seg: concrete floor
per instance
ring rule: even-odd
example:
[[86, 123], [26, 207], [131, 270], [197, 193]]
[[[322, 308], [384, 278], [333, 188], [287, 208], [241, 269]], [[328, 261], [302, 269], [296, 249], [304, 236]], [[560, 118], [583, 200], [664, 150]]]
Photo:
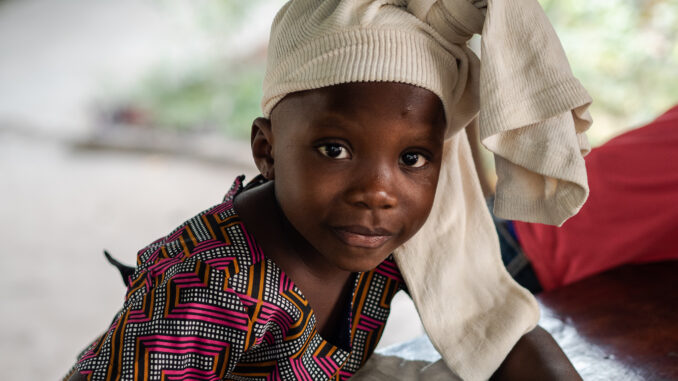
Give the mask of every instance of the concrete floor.
[[78, 152], [61, 143], [6, 132], [0, 132], [0, 171], [2, 175], [0, 217], [3, 247], [0, 269], [0, 296], [3, 306], [0, 312], [0, 362], [7, 380], [43, 380], [56, 378], [70, 366], [76, 353], [105, 327], [122, 302], [124, 287], [116, 271], [105, 262], [101, 250], [105, 248], [125, 262], [134, 264], [136, 251], [197, 212], [218, 202], [235, 175], [245, 172], [242, 168], [210, 165], [155, 155], [141, 155], [104, 152]]

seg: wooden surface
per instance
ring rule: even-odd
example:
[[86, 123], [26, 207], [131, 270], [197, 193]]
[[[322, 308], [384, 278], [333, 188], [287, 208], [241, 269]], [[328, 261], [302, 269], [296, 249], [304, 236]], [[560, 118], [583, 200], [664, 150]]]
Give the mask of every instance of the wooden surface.
[[553, 291], [538, 294], [537, 298], [542, 306], [542, 317], [540, 324], [554, 336], [585, 380], [658, 380], [678, 380], [678, 261], [624, 266]]

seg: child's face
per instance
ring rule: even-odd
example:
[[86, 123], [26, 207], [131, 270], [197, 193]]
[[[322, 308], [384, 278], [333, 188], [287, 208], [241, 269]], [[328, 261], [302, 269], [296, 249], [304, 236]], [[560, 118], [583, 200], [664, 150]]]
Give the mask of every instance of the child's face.
[[270, 124], [259, 121], [268, 135], [271, 151], [266, 170], [274, 180], [276, 195], [283, 212], [293, 226], [330, 264], [347, 271], [366, 271], [374, 268], [399, 246], [415, 234], [425, 221], [432, 206], [441, 164], [445, 123], [442, 103], [437, 96], [427, 90], [412, 85], [382, 82], [345, 84], [289, 95], [278, 104], [271, 115]]

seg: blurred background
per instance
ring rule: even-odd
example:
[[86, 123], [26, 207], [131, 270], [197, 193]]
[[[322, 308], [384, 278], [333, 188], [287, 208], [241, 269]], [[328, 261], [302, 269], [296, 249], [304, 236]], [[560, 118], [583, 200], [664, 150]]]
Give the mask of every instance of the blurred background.
[[[172, 0], [0, 0], [0, 214], [2, 250], [0, 259], [0, 367], [6, 380], [42, 380], [59, 378], [71, 366], [78, 352], [105, 328], [123, 300], [124, 286], [115, 269], [106, 263], [101, 252], [105, 248], [122, 261], [133, 265], [136, 251], [200, 211], [218, 202], [237, 174], [254, 175], [247, 142], [252, 118], [258, 117], [269, 24], [284, 1]], [[603, 2], [572, 0], [541, 0], [561, 39], [574, 71], [593, 96], [591, 142], [597, 146], [616, 134], [650, 121], [678, 101], [678, 0], [610, 0]], [[397, 300], [383, 346], [422, 334], [410, 302], [402, 297]]]

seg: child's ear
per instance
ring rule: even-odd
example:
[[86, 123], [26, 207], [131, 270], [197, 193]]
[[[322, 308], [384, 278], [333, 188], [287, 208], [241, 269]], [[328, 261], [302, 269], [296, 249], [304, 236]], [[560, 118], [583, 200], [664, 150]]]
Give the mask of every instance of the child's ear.
[[251, 145], [253, 157], [256, 165], [260, 172], [266, 179], [270, 180], [274, 179], [274, 168], [273, 145], [273, 137], [270, 120], [261, 117], [254, 120], [252, 127], [251, 138]]

